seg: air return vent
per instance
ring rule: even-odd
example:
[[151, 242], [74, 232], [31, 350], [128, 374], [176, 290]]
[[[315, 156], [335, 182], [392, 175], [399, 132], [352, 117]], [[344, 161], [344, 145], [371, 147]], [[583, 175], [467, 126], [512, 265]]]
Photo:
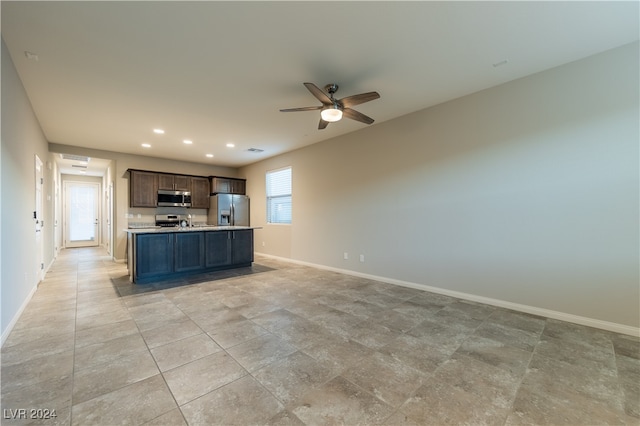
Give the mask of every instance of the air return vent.
[[85, 156], [74, 155], [70, 154], [60, 154], [61, 158], [67, 160], [79, 161], [84, 162], [89, 162], [90, 158]]
[[256, 148], [250, 148], [248, 149], [247, 150], [247, 151], [252, 152], [258, 153], [263, 152], [264, 152], [264, 150]]
[[76, 168], [87, 169], [87, 166], [85, 165], [76, 165], [75, 164], [71, 165], [72, 168]]

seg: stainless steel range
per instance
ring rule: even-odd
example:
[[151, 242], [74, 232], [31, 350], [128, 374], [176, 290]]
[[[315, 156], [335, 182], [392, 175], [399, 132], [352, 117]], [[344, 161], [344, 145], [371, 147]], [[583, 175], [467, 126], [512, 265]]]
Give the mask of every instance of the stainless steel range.
[[164, 214], [155, 216], [156, 226], [165, 227], [186, 227], [190, 226], [190, 215], [172, 214]]

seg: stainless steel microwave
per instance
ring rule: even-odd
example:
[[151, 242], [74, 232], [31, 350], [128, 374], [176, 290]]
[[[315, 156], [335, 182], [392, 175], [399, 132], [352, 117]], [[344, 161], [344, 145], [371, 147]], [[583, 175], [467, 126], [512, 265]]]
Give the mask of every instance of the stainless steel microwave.
[[158, 190], [157, 201], [157, 206], [162, 207], [191, 207], [191, 192], [187, 191], [178, 191], [162, 190]]

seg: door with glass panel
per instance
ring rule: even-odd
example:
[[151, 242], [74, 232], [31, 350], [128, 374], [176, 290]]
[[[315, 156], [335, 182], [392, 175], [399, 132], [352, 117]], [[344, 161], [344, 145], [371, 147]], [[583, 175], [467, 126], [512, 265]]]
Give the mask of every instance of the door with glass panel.
[[100, 185], [97, 183], [73, 182], [65, 182], [65, 247], [82, 247], [97, 246], [99, 243], [99, 232], [100, 214], [99, 203]]

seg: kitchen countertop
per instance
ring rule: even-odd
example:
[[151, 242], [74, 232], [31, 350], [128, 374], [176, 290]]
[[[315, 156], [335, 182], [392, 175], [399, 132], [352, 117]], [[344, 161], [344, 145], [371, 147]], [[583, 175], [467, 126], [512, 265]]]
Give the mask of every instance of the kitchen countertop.
[[242, 226], [207, 226], [200, 225], [189, 228], [189, 227], [182, 228], [180, 227], [159, 227], [139, 228], [139, 227], [127, 229], [124, 231], [132, 234], [161, 233], [191, 232], [214, 231], [231, 231], [236, 230], [257, 229], [261, 229], [260, 227]]

